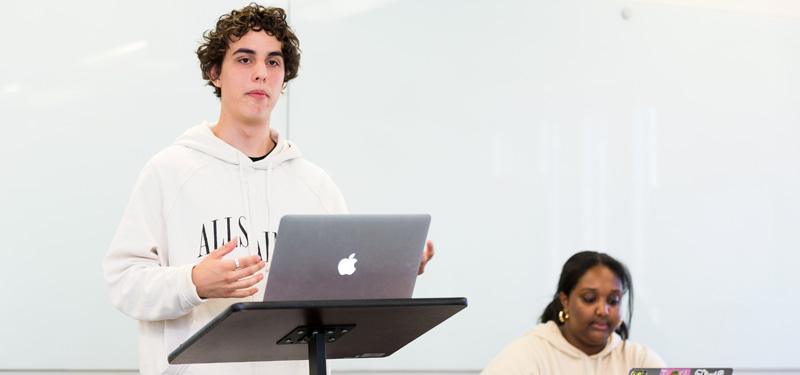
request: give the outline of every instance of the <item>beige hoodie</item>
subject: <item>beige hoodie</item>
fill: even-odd
[[[659,368],[665,366],[664,362],[656,353],[644,346],[622,340],[618,334],[613,333],[608,344],[600,353],[588,355],[572,345],[565,339],[554,320],[538,325],[513,342],[499,353],[482,372],[483,375],[507,375],[511,374],[526,375],[627,375],[630,369],[635,367],[646,368]]]

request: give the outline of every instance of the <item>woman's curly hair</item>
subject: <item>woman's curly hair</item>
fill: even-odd
[[[203,35],[204,43],[199,46],[196,52],[199,60],[203,79],[207,81],[207,85],[214,87],[216,96],[221,98],[221,89],[213,85],[212,81],[218,77],[213,77],[213,72],[219,73],[226,53],[230,43],[237,41],[250,31],[264,31],[278,40],[281,44],[281,51],[283,55],[285,72],[284,83],[296,77],[299,69],[300,57],[299,41],[287,23],[285,10],[275,7],[265,7],[255,3],[251,3],[246,7],[221,16],[218,20],[214,29],[206,31]]]

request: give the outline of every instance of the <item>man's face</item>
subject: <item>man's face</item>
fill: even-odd
[[[230,44],[217,77],[212,83],[221,89],[221,98],[222,106],[220,120],[225,121],[232,121],[258,125],[268,122],[272,111],[277,103],[283,88],[285,71],[283,56],[281,52],[281,43],[274,37],[263,31],[251,31],[244,36]]]

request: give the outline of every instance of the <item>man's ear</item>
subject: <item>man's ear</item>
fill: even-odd
[[[219,88],[220,87],[219,76],[219,67],[215,65],[211,67],[208,73],[209,73],[209,78],[211,82],[214,86]]]

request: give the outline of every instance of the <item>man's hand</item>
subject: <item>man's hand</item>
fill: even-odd
[[[263,279],[263,274],[259,273],[254,276],[256,272],[264,268],[266,264],[257,254],[232,260],[221,259],[236,248],[239,240],[235,239],[208,254],[192,271],[192,281],[196,287],[198,295],[202,298],[240,298],[250,296],[256,293],[259,289],[251,287]]]
[[[433,258],[435,252],[434,251],[432,240],[428,240],[426,244],[426,248],[422,256],[421,262],[419,268],[418,275],[424,274],[425,267],[429,261]]]

